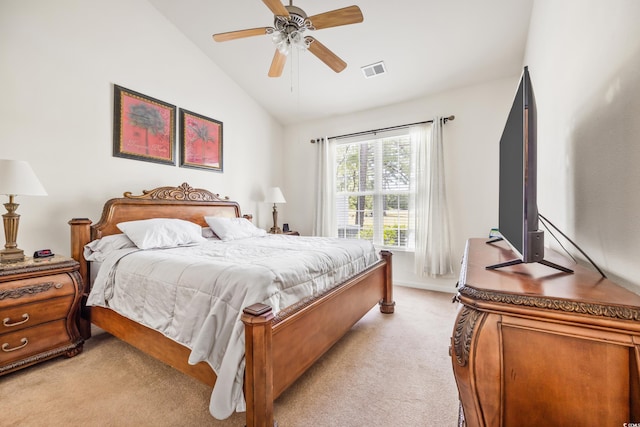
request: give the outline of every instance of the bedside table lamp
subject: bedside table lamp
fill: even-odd
[[[273,203],[273,221],[274,225],[269,231],[269,233],[276,234],[281,234],[282,232],[278,225],[277,219],[278,215],[276,203],[287,203],[279,187],[273,187],[268,189],[265,199],[266,202]]]
[[[19,205],[13,201],[16,195],[48,195],[28,163],[24,161],[0,159],[0,194],[9,195],[9,202],[4,204],[7,213],[2,215],[6,242],[5,249],[0,250],[0,263],[18,262],[24,260],[24,255],[23,250],[18,249],[16,242],[20,215],[15,213]]]

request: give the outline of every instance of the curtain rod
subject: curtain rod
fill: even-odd
[[[433,123],[433,119],[425,121],[408,124],[394,126],[378,129],[347,134],[336,136],[330,137],[327,139],[338,139],[369,134],[375,134],[379,132],[404,128],[422,124]],[[453,121],[455,118],[454,114],[443,118],[443,123],[446,123],[448,121]],[[315,139],[311,139],[310,142],[315,144],[316,140]]]

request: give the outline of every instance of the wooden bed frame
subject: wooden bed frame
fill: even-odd
[[[391,252],[381,250],[381,259],[370,268],[320,296],[302,301],[277,313],[269,309],[266,313],[256,316],[244,312],[242,318],[245,328],[245,373],[246,427],[270,427],[274,425],[273,402],[282,393],[374,306],[379,303],[381,313],[393,313],[395,304],[393,300]],[[205,361],[193,366],[187,363],[190,350],[158,332],[132,321],[106,308],[86,306],[86,298],[90,289],[90,263],[83,258],[83,246],[95,239],[121,232],[116,226],[119,222],[160,217],[185,219],[206,227],[204,216],[241,217],[241,211],[237,203],[202,189],[195,189],[184,183],[178,187],[160,187],[136,196],[126,191],[123,198],[110,199],[105,203],[100,221],[94,224],[87,218],[75,218],[69,221],[71,228],[71,256],[80,263],[80,273],[85,284],[79,328],[81,335],[87,340],[91,335],[91,323],[171,366],[211,386],[215,383],[216,375]]]

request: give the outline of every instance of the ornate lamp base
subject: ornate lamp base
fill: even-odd
[[[273,217],[273,221],[274,225],[270,228],[269,233],[272,234],[282,234],[282,233],[281,229],[277,226],[278,222],[278,214],[275,202],[273,208],[273,213],[272,211]]]
[[[15,248],[16,249],[6,249],[0,250],[0,263],[4,264],[5,263],[9,263],[20,262],[25,259],[23,250]]]
[[[5,203],[4,205],[7,210],[7,213],[2,215],[6,240],[5,249],[0,250],[0,263],[6,263],[19,262],[24,260],[24,254],[23,250],[18,248],[16,242],[19,223],[20,215],[15,213],[19,205],[14,202],[14,195],[9,195],[9,203]]]

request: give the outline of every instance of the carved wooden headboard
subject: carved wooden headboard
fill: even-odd
[[[205,216],[240,217],[240,207],[237,203],[203,189],[197,189],[190,187],[186,182],[178,187],[161,187],[151,190],[144,190],[142,195],[133,195],[129,192],[125,192],[123,198],[117,198],[109,200],[105,203],[100,221],[91,227],[91,240],[103,237],[107,235],[121,233],[116,224],[121,222],[154,218],[175,218],[187,220],[206,227]]]
[[[174,218],[187,220],[203,226],[207,225],[204,220],[204,216],[235,217],[241,217],[241,211],[238,203],[203,189],[193,188],[186,183],[176,187],[161,187],[150,190],[144,190],[142,195],[134,195],[130,192],[125,192],[122,198],[110,199],[105,203],[100,220],[94,224],[88,218],[75,218],[70,221],[71,229],[71,256],[80,263],[80,273],[84,281],[88,284],[88,265],[83,256],[83,247],[93,240],[109,235],[122,233],[117,227],[119,222],[156,218]],[[243,216],[251,221],[251,214]]]

